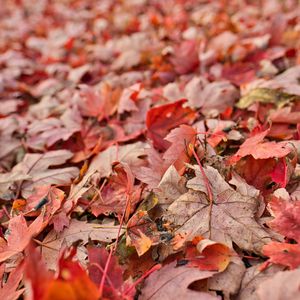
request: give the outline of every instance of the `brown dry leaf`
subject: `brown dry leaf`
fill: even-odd
[[[276,265],[271,266],[263,271],[260,270],[260,265],[256,265],[247,269],[242,279],[241,287],[236,299],[239,300],[259,300],[257,293],[257,289],[259,284],[260,283],[267,279],[272,277],[277,272],[283,269],[283,267],[275,266]]]
[[[208,285],[210,290],[218,291],[222,291],[224,296],[224,300],[230,300],[232,295],[236,295],[239,290],[242,279],[246,269],[242,260],[238,257],[233,256],[229,265],[224,272],[219,273],[208,279]]]
[[[12,200],[10,199],[11,197],[9,192],[9,188],[14,182],[19,181],[31,179],[31,176],[27,175],[29,174],[24,174],[20,172],[12,172],[8,173],[0,174],[0,198],[8,200]]]
[[[42,185],[59,184],[69,184],[71,179],[77,177],[79,170],[75,167],[70,167],[55,169],[48,169],[49,167],[56,166],[63,164],[69,159],[73,156],[73,153],[67,150],[58,150],[54,151],[49,151],[43,154],[36,154],[38,153],[30,154],[26,154],[21,162],[15,166],[12,170],[7,176],[12,176],[12,174],[21,174],[28,175],[29,178],[19,183],[22,194],[25,198],[32,194],[34,187]]]
[[[171,222],[176,229],[176,233],[188,233],[190,239],[197,235],[201,235],[217,242],[223,243],[232,248],[232,242],[237,244],[241,249],[254,252],[260,254],[263,246],[271,241],[271,235],[255,220],[255,215],[259,206],[258,200],[255,198],[244,196],[237,192],[228,185],[216,169],[208,166],[204,170],[212,189],[213,197],[213,204],[210,213],[210,207],[208,198],[206,195],[206,187],[203,180],[202,175],[197,167],[195,167],[196,173],[196,177],[187,182],[187,187],[192,189],[181,196],[170,205],[168,209],[169,213],[165,219]]]
[[[171,165],[167,170],[163,176],[158,186],[157,197],[158,195],[159,204],[162,205],[169,205],[180,196],[187,191],[187,190],[184,183],[183,177],[180,176],[177,171],[173,165]]]
[[[144,162],[139,157],[145,155],[145,143],[137,142],[137,143],[120,146],[112,146],[101,152],[95,156],[91,162],[87,171],[81,181],[76,185],[72,185],[68,200],[76,201],[88,190],[87,186],[89,181],[93,175],[96,175],[98,178],[111,176],[112,168],[112,164],[117,161],[123,163],[127,163],[133,172],[142,166]]]
[[[48,268],[55,269],[56,265],[56,261],[58,257],[59,253],[63,246],[71,246],[75,242],[80,241],[85,245],[89,240],[95,240],[107,243],[109,243],[117,237],[119,226],[114,226],[112,223],[103,225],[87,223],[85,222],[72,219],[69,227],[62,232],[57,234],[55,230],[50,231],[43,241],[41,245],[42,249],[42,254],[47,264]],[[77,256],[81,261],[86,257],[85,248],[79,246]],[[124,233],[122,229],[120,234]]]
[[[142,289],[142,293],[139,299],[142,300],[172,300],[176,298],[176,300],[215,300],[220,299],[217,297],[204,292],[196,291],[189,289],[189,285],[196,281],[212,277],[216,273],[207,271],[201,271],[197,269],[184,266],[176,267],[176,262],[172,262],[161,269],[153,273],[146,279],[144,288]]]
[[[278,272],[270,278],[262,282],[259,286],[257,290],[258,299],[263,300],[269,299],[276,300],[291,300],[300,299],[300,268],[292,271],[284,271]]]

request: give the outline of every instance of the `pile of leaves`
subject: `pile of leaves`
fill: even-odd
[[[241,300],[300,299],[300,63],[300,7],[297,0],[284,1],[268,0],[257,1],[153,0],[3,0],[0,11],[0,223],[0,299],[61,299],[76,300],[111,299],[236,299]]]

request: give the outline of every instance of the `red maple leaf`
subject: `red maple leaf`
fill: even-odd
[[[284,157],[289,154],[291,150],[286,147],[286,143],[267,142],[263,142],[264,138],[268,134],[269,130],[266,130],[248,138],[240,147],[238,151],[235,155],[231,157],[230,162],[234,163],[238,161],[242,158],[249,155],[253,156],[253,158],[258,159],[279,158]]]
[[[151,109],[148,111],[146,119],[147,132],[147,136],[153,143],[154,147],[160,150],[165,150],[171,144],[164,139],[170,130],[182,124],[191,122],[195,119],[196,113],[191,109],[187,107],[182,107],[187,100],[183,99],[176,102],[159,106]]]

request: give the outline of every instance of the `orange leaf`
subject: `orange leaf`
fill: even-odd
[[[217,271],[221,272],[226,269],[230,262],[231,250],[225,245],[221,243],[214,242],[208,239],[203,239],[202,240],[200,236],[200,241],[198,242],[199,238],[193,241],[194,245],[189,245],[187,249],[186,256],[187,261],[188,259],[188,266],[193,267],[197,267],[201,270],[213,271]]]

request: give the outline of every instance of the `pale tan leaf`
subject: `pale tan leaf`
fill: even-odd
[[[188,288],[190,284],[196,281],[211,277],[216,273],[207,271],[201,271],[195,268],[191,268],[184,266],[176,267],[176,261],[165,266],[161,269],[153,273],[146,279],[144,288],[142,289],[142,293],[139,299],[142,300],[187,300],[185,299],[194,300],[216,300],[220,298],[209,294],[205,292],[195,291]]]
[[[63,245],[67,246],[71,246],[73,242],[82,241],[82,244],[86,244],[90,239],[107,243],[113,242],[111,241],[116,238],[120,226],[115,226],[112,224],[107,224],[103,225],[87,223],[83,221],[72,219],[68,228],[64,229],[61,233],[58,233],[54,230],[50,231],[41,244],[43,257],[44,257],[48,267],[54,270],[56,265],[56,260],[61,249]],[[79,247],[79,250],[77,255],[80,260],[84,259],[86,256],[85,250],[83,247]],[[123,232],[121,229],[121,235]]]
[[[190,239],[197,235],[201,235],[217,242],[220,242],[232,247],[232,241],[242,249],[260,254],[262,246],[271,241],[271,235],[255,220],[255,215],[259,207],[259,201],[255,198],[242,195],[229,186],[218,172],[217,170],[211,167],[204,168],[204,170],[212,190],[213,194],[213,202],[211,208],[207,195],[207,188],[204,182],[202,174],[196,169],[196,177],[188,181],[187,187],[193,188],[181,196],[170,205],[168,209],[169,213],[165,219],[171,222],[176,229],[176,233],[188,233]]]
[[[276,273],[276,274],[262,282],[259,286],[257,290],[258,299],[263,300],[267,299],[278,300],[291,300],[300,299],[300,268],[295,270],[287,271],[281,271]]]
[[[240,290],[237,296],[237,300],[259,300],[258,296],[256,292],[258,287],[260,283],[267,279],[272,277],[277,272],[283,269],[283,267],[276,266],[274,265],[270,267],[269,267],[263,271],[260,270],[260,265],[256,265],[247,269],[242,279]]]

